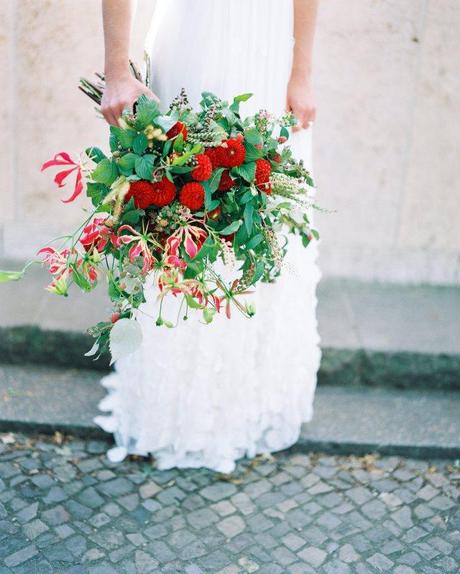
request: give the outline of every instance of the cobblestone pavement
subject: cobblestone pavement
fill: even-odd
[[[123,573],[212,573],[229,574],[257,572],[261,574],[346,573],[444,574],[459,572],[460,554],[460,517],[456,499],[460,470],[455,462],[441,461],[426,462],[396,457],[359,457],[285,453],[240,464],[232,476],[222,476],[206,470],[157,471],[148,459],[129,460],[115,467],[104,456],[107,443],[57,437],[30,439],[24,436],[0,435],[0,573],[37,573],[100,574]]]

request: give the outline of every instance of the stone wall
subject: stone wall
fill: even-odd
[[[321,263],[324,274],[396,281],[443,283],[456,283],[460,277],[460,217],[456,154],[460,146],[460,133],[456,126],[460,113],[459,86],[460,50],[457,38],[460,20],[457,0],[322,0],[318,30],[315,77],[319,111],[315,132],[315,169],[319,188],[318,201],[323,207],[335,209],[336,213],[316,216],[322,236]],[[95,118],[91,103],[75,89],[79,78],[103,68],[103,50],[99,0],[1,0],[0,5],[0,72],[5,95],[0,110],[4,144],[0,159],[0,257],[19,258],[31,256],[38,247],[82,217],[77,207],[62,204],[49,176],[39,173],[40,164],[59,150],[78,151],[91,142],[105,147],[106,126]],[[133,57],[140,62],[143,43],[154,1],[139,0],[134,33]]]

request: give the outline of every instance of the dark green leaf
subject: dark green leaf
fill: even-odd
[[[159,108],[157,102],[143,94],[137,99],[136,106],[136,125],[139,129],[143,129],[153,122],[160,114]]]
[[[253,217],[254,207],[253,203],[248,202],[245,207],[243,216],[246,228],[248,235],[250,235],[252,230],[253,224]]]
[[[145,155],[136,157],[135,162],[135,171],[138,176],[142,179],[151,181],[152,177],[153,168],[154,160],[154,155]]]
[[[93,161],[96,163],[98,163],[104,159],[107,159],[106,155],[99,148],[95,147],[90,147],[85,150],[86,155]]]
[[[262,242],[264,238],[262,234],[259,233],[251,238],[247,243],[246,245],[247,249],[253,249]]]
[[[240,166],[232,168],[231,172],[236,175],[238,175],[243,178],[246,182],[252,183],[254,179],[256,166],[255,162],[248,162],[250,163],[245,163]]]
[[[139,154],[139,155],[143,153],[147,147],[148,143],[147,137],[142,133],[141,133],[137,135],[136,136],[132,144],[133,151],[137,154]]]
[[[218,168],[212,173],[211,177],[206,183],[212,193],[217,190],[220,183],[221,177],[224,170],[224,168]]]
[[[228,235],[237,231],[240,227],[242,223],[242,220],[235,220],[223,229],[218,232],[223,235]]]
[[[128,128],[124,129],[119,127],[111,126],[110,131],[116,138],[123,148],[127,149],[131,148],[136,137],[136,132],[133,128]]]

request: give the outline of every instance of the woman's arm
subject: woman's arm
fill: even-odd
[[[319,0],[293,0],[294,6],[294,36],[295,40],[291,73],[287,91],[287,110],[292,111],[299,121],[299,125],[294,130],[308,128],[315,118],[316,112],[311,83],[312,61],[314,37]]]
[[[101,109],[105,119],[110,124],[116,126],[123,110],[127,107],[131,107],[140,94],[145,94],[153,99],[159,100],[144,84],[133,77],[129,68],[129,54],[131,27],[134,9],[134,4],[132,0],[102,0],[105,53],[105,76],[106,86],[102,100]]]

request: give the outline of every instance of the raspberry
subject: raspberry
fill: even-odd
[[[191,182],[184,185],[180,191],[179,200],[181,204],[187,207],[192,211],[196,211],[203,207],[204,202],[205,192],[204,187],[199,183],[195,182]]]
[[[166,134],[169,140],[170,139],[174,138],[180,134],[178,133],[182,133],[183,138],[184,142],[187,138],[187,129],[185,125],[181,122],[179,121],[174,124]]]
[[[207,180],[211,177],[213,168],[212,163],[210,159],[206,154],[200,154],[195,157],[197,163],[196,167],[192,170],[191,175],[194,180],[198,181],[202,181]]]
[[[220,181],[218,188],[219,191],[228,191],[233,186],[234,182],[233,178],[229,175],[229,170],[224,170],[222,173]]]
[[[270,177],[271,171],[271,165],[269,161],[265,159],[257,159],[256,162],[255,180],[257,187],[269,194],[271,193]]]

